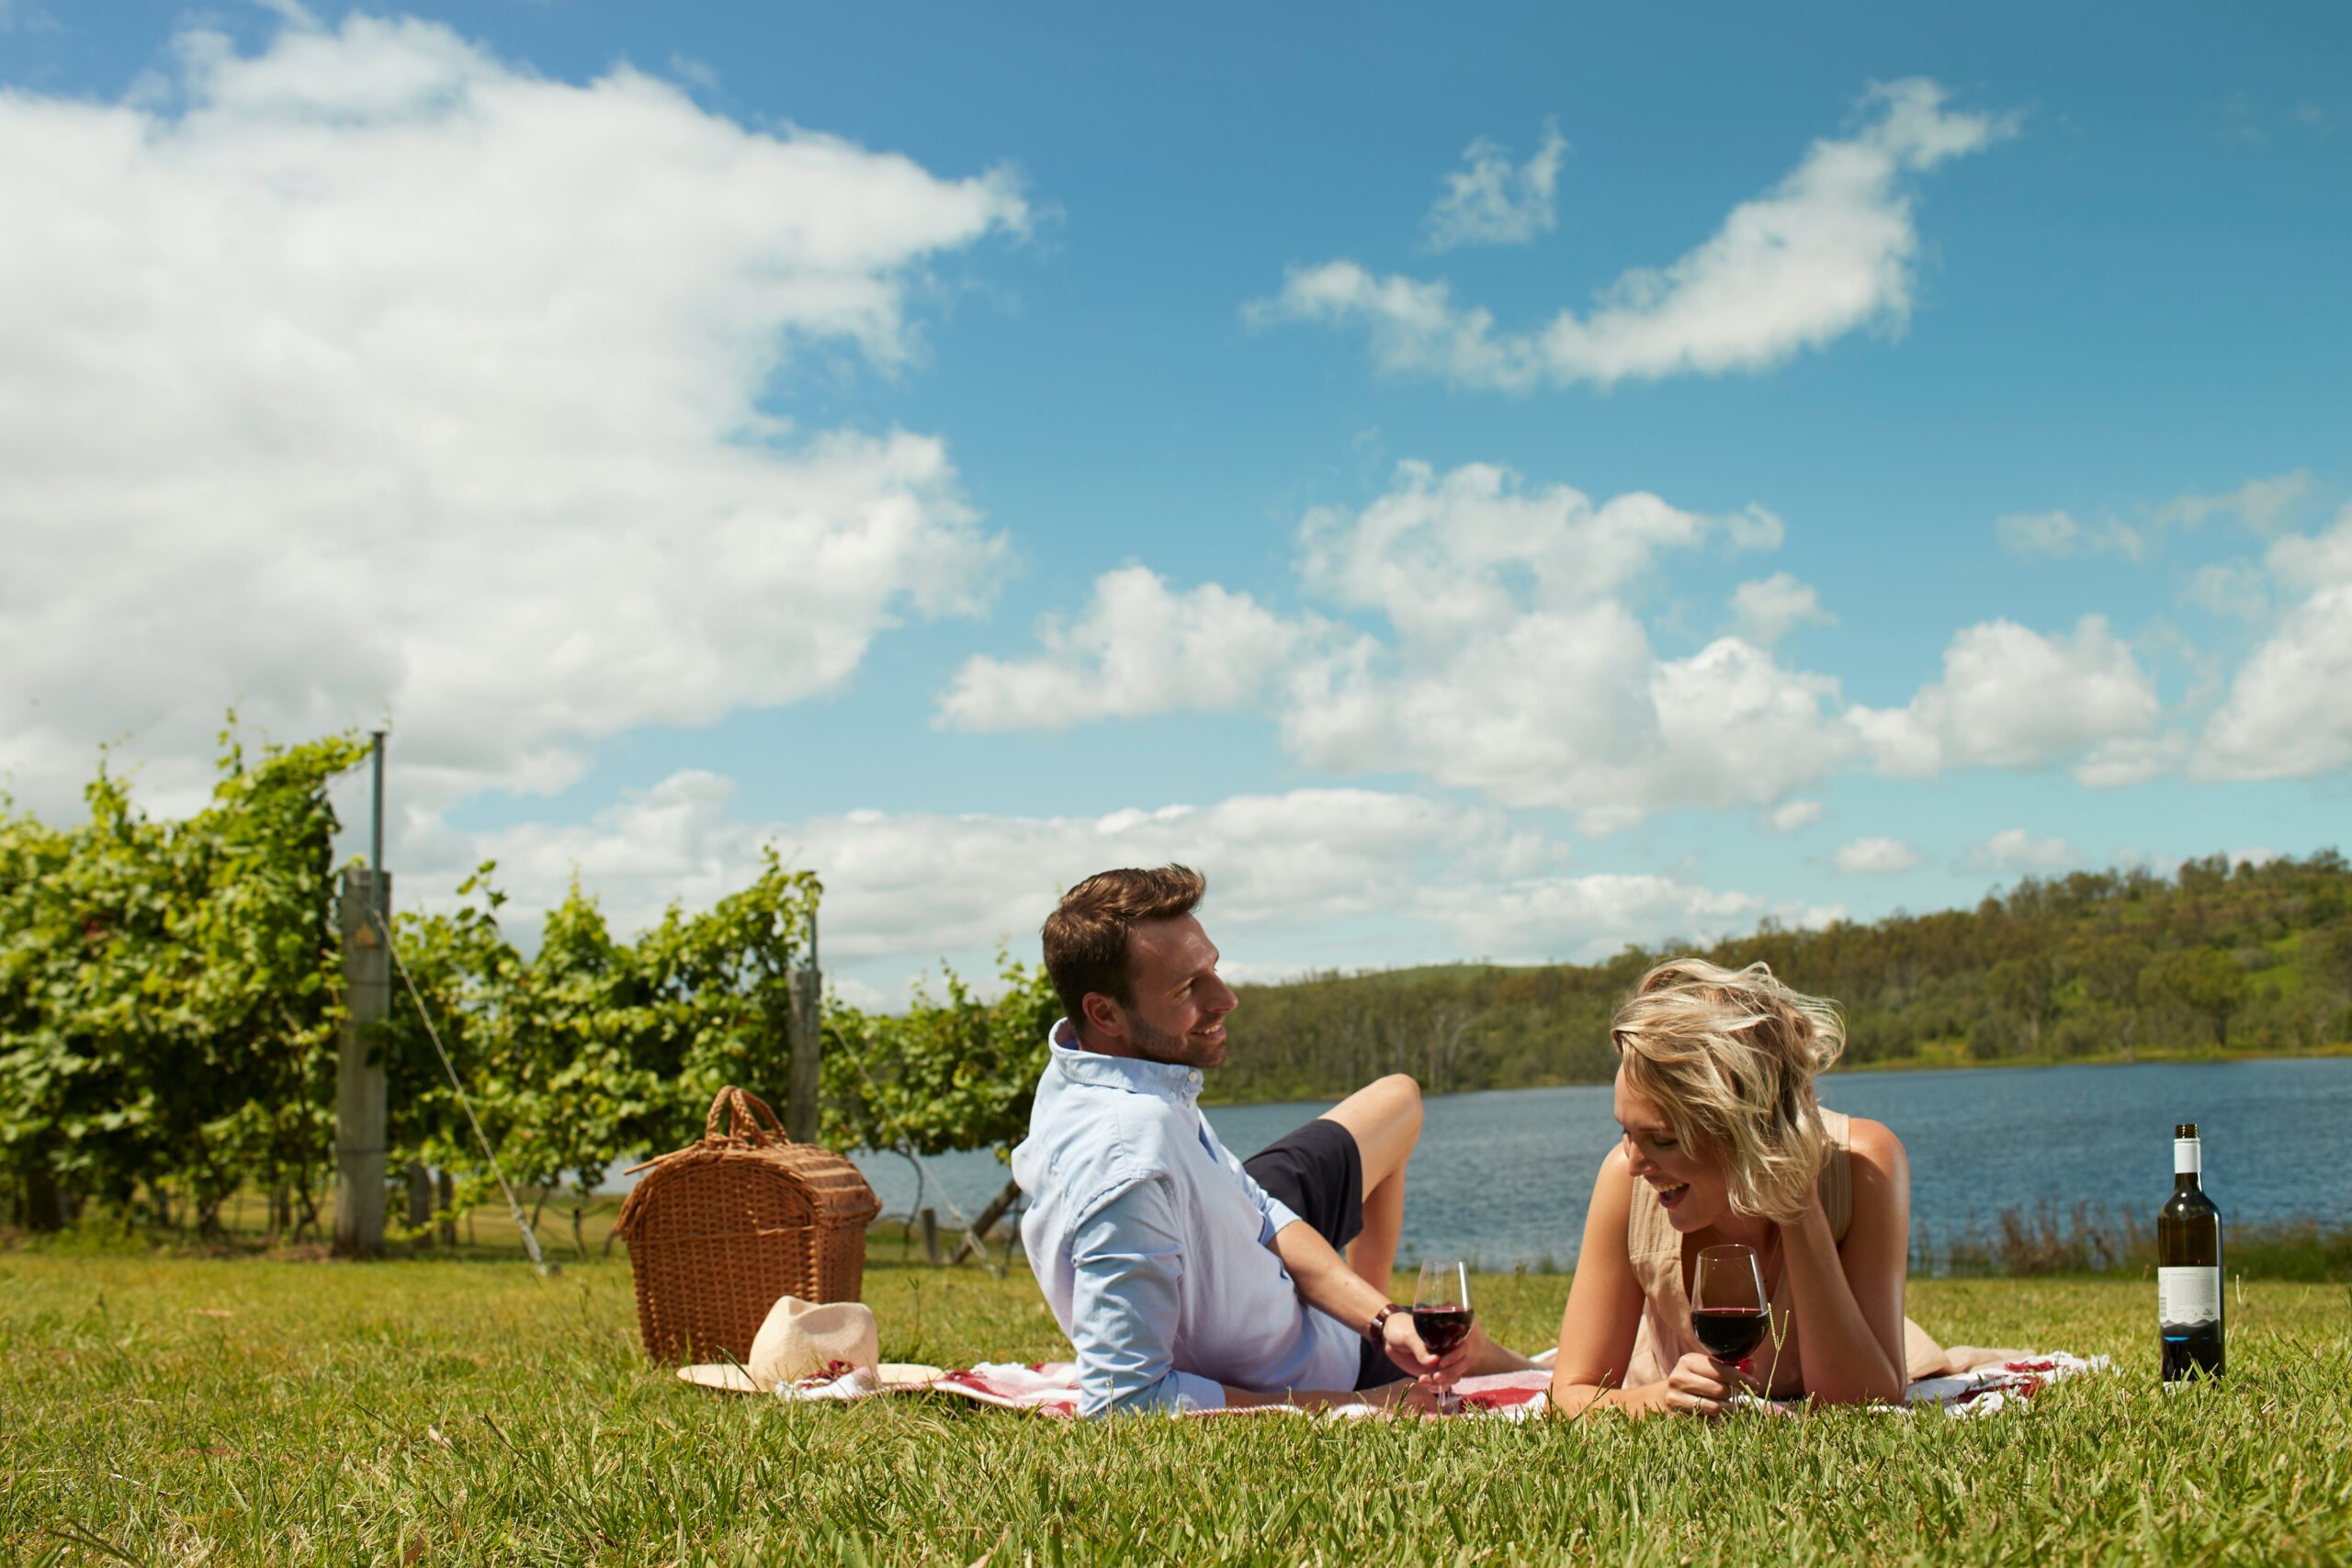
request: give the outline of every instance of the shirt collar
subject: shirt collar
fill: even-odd
[[[1194,1105],[1203,1084],[1203,1074],[1196,1068],[1096,1053],[1075,1044],[1075,1029],[1064,1019],[1050,1032],[1048,1042],[1052,1065],[1067,1081],[1154,1096],[1182,1105]]]

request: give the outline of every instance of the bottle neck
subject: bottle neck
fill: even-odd
[[[2191,1138],[2175,1139],[2176,1191],[2190,1191],[2199,1189],[2201,1175],[2201,1140]]]

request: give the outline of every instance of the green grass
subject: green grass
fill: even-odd
[[[0,1560],[28,1563],[714,1563],[1203,1562],[2342,1562],[2352,1557],[2352,1294],[2341,1286],[2253,1282],[2233,1290],[2230,1383],[2166,1399],[2153,1379],[2153,1286],[2138,1280],[1961,1280],[1916,1283],[1912,1312],[1945,1338],[2112,1353],[2120,1371],[2051,1389],[2026,1411],[1975,1422],[1830,1412],[1800,1421],[1335,1424],[1286,1418],[1076,1424],[981,1409],[933,1395],[819,1409],[704,1393],[638,1355],[626,1263],[591,1261],[544,1281],[518,1264],[426,1258],[369,1266],[37,1251],[0,1252]],[[1026,1275],[902,1267],[884,1246],[868,1276],[888,1358],[949,1363],[1067,1353]],[[1531,1348],[1550,1339],[1566,1285],[1556,1275],[1485,1279],[1481,1312],[1498,1337]]]

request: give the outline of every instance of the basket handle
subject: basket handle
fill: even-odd
[[[706,1120],[705,1142],[723,1142],[760,1146],[770,1143],[786,1144],[792,1142],[770,1106],[749,1091],[730,1085],[716,1095]],[[725,1134],[720,1133],[723,1120],[729,1123]]]

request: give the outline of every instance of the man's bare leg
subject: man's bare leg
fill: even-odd
[[[1345,1251],[1351,1269],[1393,1300],[1394,1259],[1401,1238],[1407,1168],[1422,1127],[1423,1113],[1419,1086],[1410,1076],[1399,1074],[1377,1079],[1323,1115],[1347,1127],[1358,1145],[1363,1168],[1363,1229]],[[1526,1358],[1492,1342],[1481,1332],[1474,1332],[1465,1375],[1483,1375],[1532,1365]]]

